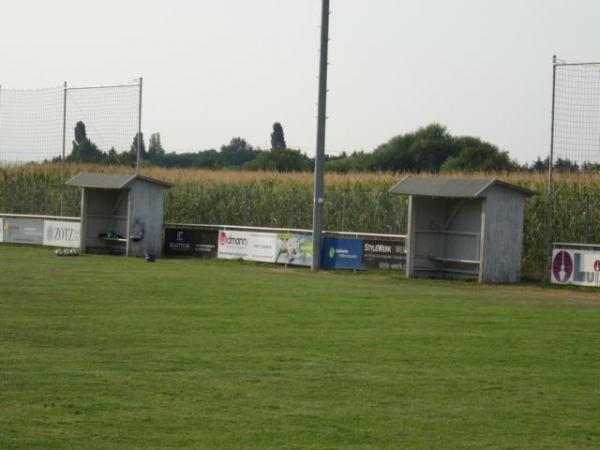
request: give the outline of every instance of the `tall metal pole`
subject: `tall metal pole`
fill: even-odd
[[[138,122],[137,143],[137,147],[136,151],[137,153],[136,162],[136,172],[138,175],[140,171],[141,145],[141,141],[142,137],[141,134],[142,112],[142,99],[143,79],[141,76],[139,79],[139,99]]]
[[[555,129],[555,114],[556,92],[556,78],[557,58],[555,54],[553,57],[552,94],[551,131],[550,152],[548,163],[548,187],[546,213],[546,223],[545,230],[546,234],[545,241],[546,255],[544,280],[548,281],[550,276],[552,252],[551,248],[553,236],[553,171],[554,151]]]
[[[63,90],[63,109],[62,144],[61,171],[61,177],[60,200],[60,215],[63,216],[64,214],[64,190],[65,176],[66,142],[66,127],[67,105],[67,94],[68,90],[67,83],[65,80]]]
[[[324,198],[324,173],[325,151],[326,112],[327,86],[328,47],[329,35],[329,0],[322,0],[321,46],[320,55],[319,89],[318,106],[317,140],[315,160],[314,183],[313,226],[313,256],[311,268],[312,271],[318,271],[321,266],[321,244],[322,218]]]
[[[1,101],[2,95],[1,97],[2,91],[2,87],[0,84],[0,168],[2,164],[2,145],[1,138],[2,134],[1,133],[2,128],[1,110],[2,112],[1,105]]]

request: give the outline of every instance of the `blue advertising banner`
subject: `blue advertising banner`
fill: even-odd
[[[363,260],[363,241],[359,239],[325,237],[323,241],[322,248],[322,267],[327,268],[361,269]]]

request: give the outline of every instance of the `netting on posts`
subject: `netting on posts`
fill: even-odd
[[[130,151],[139,128],[140,88],[139,82],[134,83],[110,86],[72,87],[67,88],[66,103],[66,151],[67,161],[76,146],[74,142],[77,138],[75,130],[78,123],[83,123],[85,127],[86,138],[102,153],[107,154],[112,151],[114,156],[121,155],[121,163],[135,163],[135,159],[131,160],[123,157],[123,154]],[[110,162],[120,162],[115,160]]]
[[[63,86],[45,89],[19,90],[0,86],[0,165],[47,161],[58,163],[60,167],[60,179],[46,190],[59,199],[58,203],[54,201],[48,203],[60,205],[53,213],[62,215],[64,211],[64,187],[66,162],[98,162],[136,166],[138,171],[143,142],[141,136],[142,78],[128,83],[111,85],[72,87],[65,82]]]
[[[571,63],[554,61],[554,89],[553,150],[552,154],[553,164],[556,169],[575,170],[588,168],[594,165],[600,164],[600,63]]]
[[[557,60],[555,55],[553,62],[552,119],[550,155],[547,161],[548,177],[545,234],[546,262],[545,273],[548,280],[551,263],[552,243],[587,243],[600,242],[600,228],[591,225],[600,221],[600,196],[594,186],[596,178],[600,172],[600,63],[570,63]]]
[[[87,160],[94,161],[94,157],[106,158],[110,151],[122,155],[122,162],[131,162],[131,154],[127,160],[123,154],[131,151],[132,145],[137,134],[141,129],[141,79],[130,83],[117,85],[73,87],[66,85],[47,89],[17,90],[0,86],[0,164],[48,161],[61,161],[64,152],[65,159],[74,161]],[[79,155],[74,141],[85,137],[97,152],[89,151]],[[77,137],[75,131],[78,123],[84,124],[79,126]],[[89,146],[84,150],[90,150]]]
[[[61,156],[62,150],[63,87],[26,90],[7,89],[3,85],[0,89],[0,164],[17,163],[23,163],[29,161],[37,161],[50,160]]]

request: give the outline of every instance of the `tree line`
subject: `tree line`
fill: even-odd
[[[396,136],[369,152],[361,151],[326,157],[326,170],[337,172],[389,171],[405,172],[496,171],[514,171],[521,170],[543,172],[548,171],[548,157],[543,161],[540,157],[531,164],[519,165],[506,151],[502,151],[496,146],[477,137],[451,135],[445,126],[435,123],[412,132]],[[163,147],[159,132],[150,136],[147,148],[142,133],[135,134],[129,150],[119,153],[113,148],[106,152],[101,150],[88,138],[84,122],[77,122],[71,152],[66,159],[70,162],[89,162],[119,165],[135,165],[139,143],[142,164],[167,167],[219,169],[269,170],[282,172],[297,171],[313,171],[314,159],[297,149],[292,149],[287,146],[282,125],[274,122],[271,136],[271,148],[267,150],[254,147],[241,137],[234,138],[218,150],[214,149],[185,153],[167,152]],[[600,166],[596,164],[578,164],[567,159],[557,159],[554,164],[555,169],[562,171],[599,170]]]

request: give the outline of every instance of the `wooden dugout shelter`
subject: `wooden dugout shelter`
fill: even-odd
[[[524,212],[525,200],[535,192],[495,179],[456,179],[440,177],[427,177],[407,176],[390,189],[390,193],[409,195],[409,208],[407,242],[407,278],[473,278],[486,283],[517,283],[521,277]]]
[[[128,256],[160,255],[162,251],[162,230],[164,215],[165,190],[172,186],[165,182],[136,174],[110,174],[81,172],[66,182],[67,185],[82,188],[81,209],[81,237],[80,248],[82,252],[98,251],[124,254]]]

